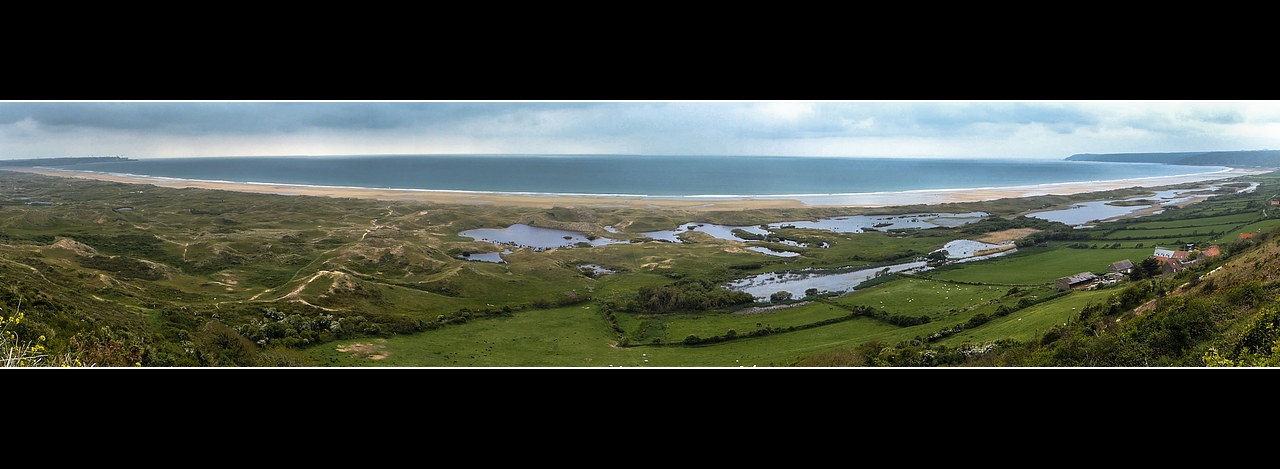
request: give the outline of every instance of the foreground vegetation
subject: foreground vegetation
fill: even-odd
[[[1254,192],[1221,195],[1158,215],[1104,223],[1086,231],[1020,215],[1090,200],[1143,196],[1145,190],[880,209],[824,208],[697,212],[598,207],[534,208],[448,205],[174,189],[0,172],[0,332],[7,365],[164,366],[949,366],[974,365],[1054,366],[1275,365],[1276,263],[1280,210],[1268,210],[1280,187],[1275,173],[1250,179],[1262,185]],[[1018,253],[986,261],[953,264],[916,274],[891,274],[847,296],[821,292],[762,300],[721,286],[749,275],[809,268],[879,267],[924,257],[952,240],[1004,235],[1016,237]],[[649,240],[639,232],[669,229],[691,221],[742,226],[860,214],[961,213],[974,211],[992,214],[981,222],[956,227],[853,234],[791,228],[776,230],[774,237],[740,243],[689,232],[679,244]],[[1102,274],[1111,262],[1150,258],[1153,246],[1220,245],[1222,255],[1201,259],[1181,273],[1089,291],[1059,292],[1051,284],[1059,277],[1087,271]],[[515,223],[571,230],[632,243],[542,250],[515,248],[498,263],[465,260],[464,254],[499,252],[503,247],[457,235],[473,228],[503,228]],[[795,257],[772,256],[744,249],[753,245],[797,253]],[[608,274],[582,268],[587,264],[608,268]]]

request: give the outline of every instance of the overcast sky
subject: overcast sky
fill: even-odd
[[[135,158],[201,156],[400,154],[594,154],[965,157],[1061,159],[1076,153],[1111,153],[1280,149],[1280,101],[1134,101],[1002,102],[763,102],[0,102],[0,159],[102,155],[122,155]]]

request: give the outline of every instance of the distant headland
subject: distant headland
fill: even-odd
[[[1237,168],[1280,168],[1280,150],[1265,150],[1194,152],[1142,153],[1086,154],[1078,154],[1070,156],[1065,160],[1074,161],[1116,162],[1137,163],[1152,163],[1176,165],[1205,166],[1223,166]]]
[[[88,163],[95,163],[137,161],[126,157],[120,156],[92,156],[88,157],[61,157],[21,159],[0,160],[0,167],[36,167],[65,166]]]

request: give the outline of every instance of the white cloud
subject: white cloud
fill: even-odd
[[[95,154],[122,154],[132,156],[177,156],[399,153],[586,153],[862,156],[942,156],[1060,158],[1083,152],[1189,151],[1280,148],[1280,102],[1268,101],[901,102],[825,102],[769,101],[757,102],[484,103],[167,103],[155,106],[144,103],[0,103],[0,143],[13,158]]]

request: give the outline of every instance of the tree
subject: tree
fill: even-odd
[[[1130,275],[1133,280],[1141,280],[1141,279],[1158,277],[1161,273],[1161,267],[1159,261],[1154,257],[1149,257],[1141,262],[1136,268],[1132,270]]]
[[[193,339],[193,344],[202,363],[208,366],[253,366],[258,352],[256,344],[241,335],[233,329],[217,321],[210,321],[203,326]]]
[[[816,288],[810,288],[805,291],[805,296],[808,297],[816,296],[819,292],[820,291]]]
[[[786,301],[792,299],[792,293],[785,291],[780,291],[772,294],[770,297],[771,302],[776,303]]]

